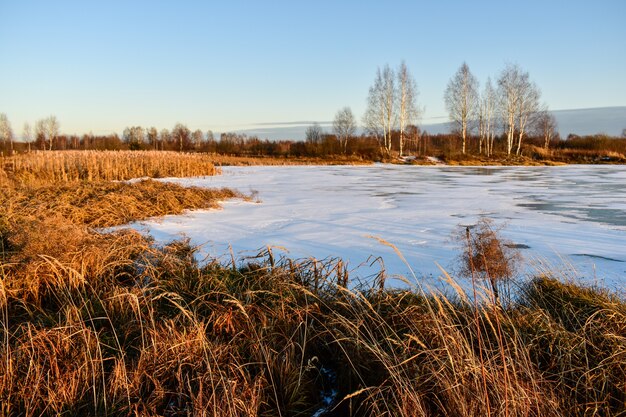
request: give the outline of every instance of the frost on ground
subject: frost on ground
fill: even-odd
[[[378,273],[379,265],[373,258],[381,257],[389,275],[403,276],[420,285],[439,285],[441,273],[439,266],[453,272],[459,248],[449,237],[458,225],[471,225],[481,216],[489,217],[497,223],[508,223],[503,235],[521,249],[529,271],[558,270],[562,276],[583,277],[589,282],[614,288],[623,286],[626,272],[626,166],[505,167],[461,167],[376,165],[372,166],[334,166],[238,167],[224,168],[222,176],[166,180],[185,185],[233,188],[243,192],[258,192],[259,202],[230,201],[223,203],[223,210],[198,211],[134,225],[150,232],[159,243],[186,236],[196,245],[202,245],[200,255],[215,257],[229,256],[229,245],[238,257],[252,256],[268,245],[286,248],[291,258],[310,258],[341,257],[349,263],[353,275],[367,279]],[[383,241],[393,244],[406,259],[407,265],[393,248]],[[389,279],[389,285],[404,285],[401,280]]]

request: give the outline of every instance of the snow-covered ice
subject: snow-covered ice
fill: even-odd
[[[517,244],[528,246],[521,251],[531,272],[543,268],[558,269],[568,276],[583,277],[591,282],[614,288],[622,287],[626,281],[626,166],[499,167],[478,167],[404,166],[379,164],[371,166],[295,166],[225,167],[221,176],[164,180],[186,185],[209,187],[230,187],[246,193],[256,191],[261,202],[226,201],[221,210],[204,210],[137,223],[134,227],[148,231],[160,243],[187,236],[193,244],[201,245],[200,255],[215,257],[229,256],[229,244],[239,257],[252,256],[267,245],[287,248],[289,257],[319,259],[338,256],[349,262],[350,268],[365,279],[378,270],[378,266],[368,267],[375,257],[381,256],[389,274],[403,275],[413,281],[411,267],[420,282],[435,283],[441,274],[438,264],[452,272],[460,248],[451,239],[452,232],[461,225],[471,225],[482,215],[508,225],[502,234]],[[410,268],[391,247],[378,239],[394,244],[402,254]],[[400,281],[391,281],[391,285],[402,285]]]

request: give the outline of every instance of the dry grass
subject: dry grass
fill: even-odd
[[[242,265],[197,264],[193,247],[183,240],[159,249],[138,233],[123,230],[106,234],[95,232],[90,226],[118,224],[131,217],[163,213],[213,201],[204,194],[150,181],[134,184],[90,183],[21,185],[8,180],[1,194],[0,235],[0,415],[13,416],[67,415],[162,416],[308,416],[323,408],[326,416],[622,416],[626,414],[626,302],[613,294],[541,276],[522,287],[518,295],[503,307],[488,301],[480,302],[462,291],[448,296],[417,291],[351,287],[348,274],[339,260],[297,262],[279,257],[269,249]],[[133,214],[116,211],[121,204]],[[323,397],[335,393],[328,405]]]
[[[52,182],[57,181],[91,181],[104,180],[109,181],[148,177],[154,178],[171,177],[182,177],[212,175],[219,173],[210,159],[206,154],[150,151],[56,151],[52,152],[36,152],[29,154],[20,154],[15,156],[0,158],[0,177],[11,177],[25,182],[38,181]]]
[[[206,189],[195,187],[184,187],[174,184],[148,180],[128,183],[96,181],[77,185],[71,183],[51,184],[34,187],[19,187],[10,191],[10,196],[5,193],[4,200],[11,213],[16,214],[25,219],[43,219],[60,215],[73,223],[87,225],[93,227],[108,227],[127,223],[131,221],[169,214],[179,214],[188,209],[216,208],[221,200],[237,197],[244,198],[241,194],[228,189]]]
[[[595,150],[591,149],[571,149],[565,148],[547,149],[535,146],[528,146],[526,152],[530,157],[536,160],[542,160],[566,163],[588,163],[621,164],[626,163],[626,156],[622,153],[616,151],[599,149]]]
[[[200,268],[193,260],[193,249],[181,241],[159,251],[137,236],[122,243],[117,235],[109,238],[99,252],[115,246],[117,255],[104,262],[97,256],[52,261],[37,297],[20,286],[26,278],[5,263],[2,293],[3,359],[0,364],[0,390],[5,414],[68,413],[74,415],[199,415],[242,416],[309,415],[323,406],[322,393],[337,390],[332,415],[464,416],[469,415],[548,416],[621,415],[624,411],[626,363],[626,304],[614,296],[541,277],[528,285],[519,300],[503,309],[490,304],[470,304],[465,294],[456,299],[435,294],[426,295],[408,290],[348,289],[337,285],[334,265],[306,262],[300,264],[268,254],[244,267],[212,264]]]

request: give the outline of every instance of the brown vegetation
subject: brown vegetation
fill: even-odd
[[[147,177],[155,178],[215,175],[218,171],[206,154],[199,154],[170,152],[142,151],[131,152],[127,151],[57,151],[55,152],[37,152],[26,154],[21,154],[10,157],[0,158],[1,166],[5,176],[9,176],[21,181],[91,181],[102,180],[111,181]]]
[[[510,283],[517,274],[517,269],[520,259],[519,252],[512,243],[504,239],[501,235],[502,225],[498,226],[490,219],[482,217],[474,226],[468,226],[459,232],[456,238],[461,244],[460,267],[460,275],[472,280],[474,287],[477,279],[488,283],[495,303],[500,305],[500,294],[504,291],[509,296]]]
[[[52,184],[35,187],[20,187],[10,191],[10,197],[5,196],[4,200],[10,205],[13,214],[23,218],[42,219],[59,216],[73,223],[82,224],[92,227],[108,227],[127,223],[131,221],[169,214],[179,214],[188,209],[215,208],[220,200],[244,196],[228,189],[208,189],[183,187],[175,184],[159,182],[152,180],[143,180],[135,183],[107,182],[100,181],[81,184],[71,183]]]
[[[132,184],[88,183],[23,185],[8,179],[2,184],[0,223],[0,414],[10,416],[68,415],[165,416],[199,415],[240,416],[352,415],[435,416],[499,415],[512,416],[617,416],[626,413],[626,302],[613,294],[541,276],[522,286],[517,296],[503,307],[479,301],[463,292],[447,296],[408,289],[354,288],[341,262],[296,261],[277,257],[270,248],[242,265],[209,263],[199,265],[194,258],[195,249],[182,240],[158,249],[137,232],[122,230],[103,234],[88,226],[120,224],[133,216],[144,216],[193,206],[198,198],[211,203],[210,194],[149,181]],[[128,215],[114,211],[119,204],[134,212]]]
[[[239,156],[235,156],[215,154],[210,154],[209,158],[217,166],[257,166],[262,165],[273,166],[312,165],[369,165],[373,161],[356,157],[337,155],[333,157],[323,158],[317,157],[287,157]]]
[[[528,146],[526,153],[534,159],[556,161],[566,163],[589,163],[596,164],[617,163],[621,164],[626,163],[626,139],[622,138],[616,138],[605,135],[580,136],[570,135],[567,140],[554,143],[550,149],[546,149],[535,145]]]
[[[542,137],[530,137],[526,139],[526,144],[522,146],[520,155],[508,155],[505,151],[505,142],[503,137],[495,137],[493,152],[489,157],[479,152],[480,140],[476,137],[468,137],[468,154],[461,154],[461,140],[454,135],[430,135],[424,134],[416,154],[421,155],[433,155],[452,165],[542,165],[565,164],[619,164],[626,163],[626,140],[602,135],[598,135],[582,137],[574,136],[569,137],[565,140],[553,140],[549,148],[545,149]]]
[[[0,385],[4,415],[64,413],[75,415],[308,415],[324,407],[322,395],[338,391],[326,415],[508,415],[512,416],[619,415],[624,412],[626,336],[626,304],[614,296],[541,277],[527,285],[519,301],[503,310],[487,304],[473,307],[462,293],[460,300],[408,291],[348,290],[336,284],[333,264],[297,263],[268,256],[243,268],[211,263],[200,268],[193,260],[193,248],[179,242],[158,251],[139,237],[119,232],[100,246],[92,244],[88,259],[50,259],[47,268],[23,272],[6,265],[2,291],[3,355]],[[112,248],[116,256],[106,256]]]
[[[398,130],[389,132],[388,151],[381,148],[375,136],[365,135],[351,137],[342,143],[332,134],[325,134],[320,131],[305,141],[282,140],[278,141],[265,140],[243,134],[224,133],[218,141],[213,138],[190,144],[182,149],[195,153],[181,153],[170,150],[179,148],[172,144],[165,147],[148,141],[141,141],[131,147],[117,139],[117,145],[112,145],[107,137],[89,139],[93,146],[83,146],[80,141],[68,140],[62,136],[57,138],[58,143],[75,143],[60,149],[139,149],[132,151],[116,151],[118,162],[99,162],[100,151],[77,152],[73,151],[54,152],[54,158],[39,153],[39,159],[1,158],[2,166],[9,170],[19,169],[24,173],[39,172],[43,176],[60,179],[90,179],[125,179],[142,176],[157,177],[199,175],[209,175],[213,172],[210,164],[225,165],[289,165],[312,164],[355,164],[376,162],[395,162],[402,141],[404,155],[417,157],[417,162],[428,156],[435,156],[449,164],[458,165],[545,165],[571,163],[626,163],[626,139],[604,135],[580,136],[571,135],[565,140],[554,137],[546,144],[545,137],[538,135],[526,137],[519,153],[508,154],[506,136],[492,136],[488,156],[484,138],[468,135],[466,139],[466,154],[462,153],[463,141],[457,134],[443,134],[431,135],[414,126],[409,126],[403,137]],[[16,152],[25,152],[27,148],[25,143],[15,143]],[[72,173],[65,167],[68,163],[77,169]],[[153,159],[153,163],[143,166],[147,159]],[[71,159],[79,159],[84,163],[78,164]],[[0,169],[0,179],[4,175]]]

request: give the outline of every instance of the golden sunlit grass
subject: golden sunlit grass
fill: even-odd
[[[1,165],[4,173],[0,172],[0,177],[10,176],[23,181],[69,181],[84,180],[89,181],[104,180],[108,181],[147,177],[157,178],[168,177],[182,177],[212,175],[219,173],[210,159],[206,154],[157,151],[56,151],[52,152],[36,152],[28,154],[20,154],[10,157],[0,158]]]
[[[152,180],[143,180],[133,183],[97,181],[82,183],[62,183],[42,185],[35,187],[21,187],[10,190],[10,198],[6,196],[11,212],[23,218],[42,219],[58,216],[77,224],[83,224],[93,227],[107,227],[167,214],[179,214],[188,209],[216,208],[220,200],[238,197],[243,198],[243,195],[228,189],[207,189],[195,187],[184,187],[171,183],[160,182]]]
[[[547,160],[565,163],[612,163],[621,164],[626,163],[626,156],[622,153],[610,150],[605,150],[567,149],[547,149],[535,146],[529,146],[526,153],[535,159]]]
[[[92,227],[120,224],[129,220],[209,205],[234,193],[181,188],[150,180],[133,184],[85,181],[27,184],[8,178],[0,190],[0,414],[8,416],[70,415],[159,416],[293,416],[302,415],[373,416],[618,416],[626,414],[626,302],[612,293],[562,282],[550,276],[540,276],[522,286],[515,297],[499,305],[487,300],[479,301],[456,285],[457,294],[426,293],[412,289],[386,289],[383,282],[371,287],[352,287],[347,269],[338,261],[295,261],[280,257],[270,248],[242,265],[195,262],[195,249],[183,240],[157,248],[145,237],[129,229],[102,234]],[[482,262],[479,269],[485,273],[492,263]]]

